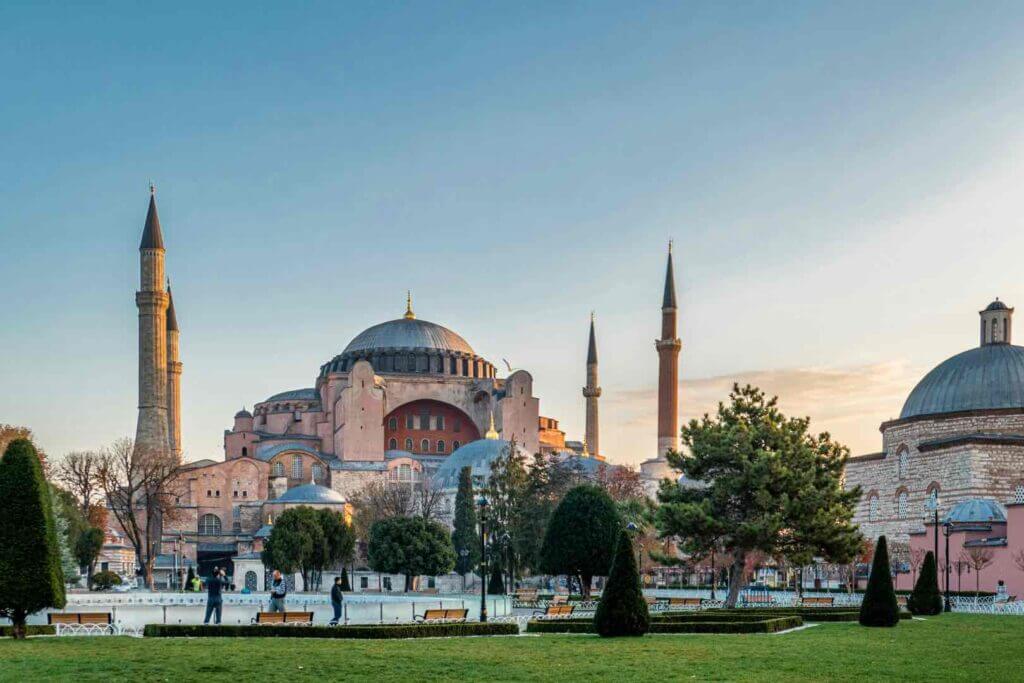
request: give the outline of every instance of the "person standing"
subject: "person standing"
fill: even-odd
[[[202,586],[201,579],[197,576],[193,576],[191,583],[191,590],[196,593],[201,592]]]
[[[332,620],[328,623],[333,626],[336,626],[341,618],[343,601],[342,580],[340,576],[337,576],[331,590],[331,602],[334,614]]]
[[[226,572],[222,569],[215,567],[212,575],[207,583],[208,599],[204,621],[204,625],[209,623],[211,615],[215,613],[215,622],[217,625],[221,624],[222,614],[222,592],[224,587],[227,583]]]
[[[286,583],[280,571],[276,569],[273,573],[273,577],[270,589],[270,612],[285,612],[285,599],[287,592],[287,588]]]

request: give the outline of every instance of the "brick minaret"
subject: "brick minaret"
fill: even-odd
[[[151,186],[151,196],[140,248],[140,289],[136,295],[139,324],[139,403],[135,447],[154,453],[165,453],[168,449],[167,378],[168,370],[166,325],[169,296],[164,290],[165,270],[164,266],[165,252],[155,200],[155,188]]]
[[[586,386],[581,390],[586,400],[586,427],[585,436],[587,448],[590,454],[595,455],[600,454],[599,445],[599,415],[598,400],[601,394],[601,389],[598,385],[598,365],[595,334],[594,319],[593,313],[591,317],[588,348],[586,370]]]
[[[182,452],[181,437],[181,382],[182,364],[179,357],[179,330],[176,318],[174,303],[169,280],[167,287],[168,303],[166,318],[167,402],[169,445],[172,453],[180,460]]]
[[[679,441],[678,412],[678,358],[681,348],[681,341],[677,336],[677,312],[672,255],[672,246],[670,241],[662,306],[662,325],[661,338],[655,342],[659,360],[658,415],[658,448],[657,457],[662,459],[668,450],[678,450]]]

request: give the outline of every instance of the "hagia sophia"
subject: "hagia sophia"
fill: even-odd
[[[207,459],[183,464],[178,484],[178,516],[164,525],[162,539],[179,543],[181,554],[201,566],[254,560],[276,514],[293,505],[335,506],[347,510],[348,500],[371,480],[413,485],[427,480],[454,492],[460,468],[469,464],[478,480],[485,480],[492,462],[515,445],[526,456],[538,453],[569,460],[587,473],[618,466],[606,462],[600,446],[597,334],[591,317],[583,394],[586,406],[585,437],[579,442],[567,441],[557,419],[543,415],[531,373],[520,368],[502,377],[494,364],[477,354],[469,342],[452,329],[417,317],[409,294],[402,316],[368,327],[318,369],[311,386],[279,392],[235,413],[230,428],[224,432],[224,460]],[[177,313],[164,270],[165,248],[152,187],[140,248],[141,287],[136,296],[139,320],[139,405],[135,447],[181,455],[181,373]],[[655,346],[660,359],[657,452],[640,466],[643,481],[651,490],[669,471],[664,453],[678,445],[678,357],[681,345],[676,335],[676,299],[670,246],[662,305],[662,334]]]

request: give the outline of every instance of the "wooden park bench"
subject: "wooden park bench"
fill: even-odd
[[[313,621],[313,612],[258,612],[252,623],[259,625],[268,625],[272,624],[281,625],[312,625]]]
[[[834,597],[803,597],[801,600],[801,607],[832,607],[834,604]]]
[[[463,608],[457,609],[427,609],[422,616],[416,616],[414,620],[421,623],[456,622],[465,622],[468,614],[468,610]]]
[[[668,610],[685,609],[699,609],[702,605],[702,598],[698,597],[667,597],[657,599],[658,604],[664,609]]]
[[[79,633],[92,635],[97,634],[113,634],[115,630],[111,613],[95,613],[82,612],[78,613],[48,613],[48,623],[56,626],[56,635]]]
[[[568,603],[568,595],[554,595],[549,602],[550,605],[563,605]]]
[[[574,609],[574,605],[566,604],[550,604],[543,610],[536,610],[532,615],[547,618],[570,617],[573,613]]]
[[[539,592],[537,589],[519,589],[515,591],[514,597],[517,601],[526,602],[536,602]]]
[[[776,600],[773,600],[771,594],[766,591],[765,592],[747,593],[743,595],[743,605],[774,605]]]

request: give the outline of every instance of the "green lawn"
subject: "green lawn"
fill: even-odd
[[[252,680],[297,682],[307,680],[400,680],[408,682],[467,679],[490,681],[593,681],[758,680],[788,681],[793,680],[939,680],[990,681],[1021,680],[1024,674],[1024,618],[1009,616],[948,615],[924,620],[904,621],[896,629],[868,629],[849,623],[822,624],[801,631],[774,635],[710,635],[650,636],[639,639],[603,640],[595,636],[557,635],[387,641],[353,641],[289,639],[211,639],[37,638],[24,642],[0,641],[0,681],[72,680],[77,681],[131,680],[136,681]]]

